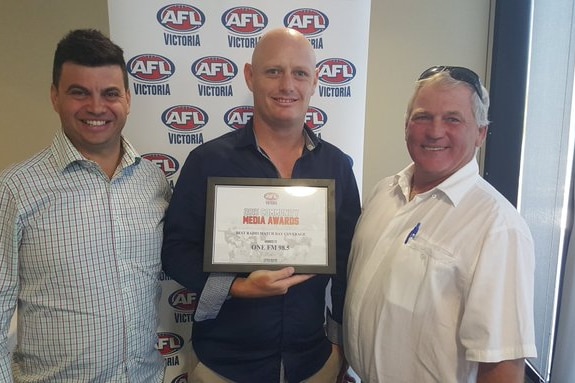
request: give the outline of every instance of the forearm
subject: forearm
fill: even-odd
[[[477,383],[524,383],[524,372],[525,366],[524,359],[518,359],[516,360],[509,360],[496,363],[479,363],[477,379]]]

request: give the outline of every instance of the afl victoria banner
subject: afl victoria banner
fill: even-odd
[[[108,0],[111,39],[124,49],[130,80],[132,108],[124,133],[142,155],[158,165],[163,170],[173,188],[188,153],[204,143],[234,129],[241,129],[252,114],[252,96],[244,82],[243,67],[250,60],[253,49],[263,34],[273,28],[284,26],[299,30],[308,38],[316,52],[319,83],[308,110],[306,123],[318,136],[336,145],[351,157],[359,188],[362,183],[364,127],[370,0],[318,0],[274,2],[266,1],[164,1]],[[165,382],[185,383],[192,364],[191,333],[193,316],[200,293],[187,290],[163,274],[158,348],[165,358],[167,366]]]

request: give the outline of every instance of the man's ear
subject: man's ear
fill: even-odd
[[[50,97],[53,108],[56,113],[59,113],[58,100],[58,91],[57,87],[53,84],[52,83],[50,90]]]
[[[319,79],[319,68],[316,68],[314,74],[313,89],[313,93],[314,95],[317,88],[317,86]]]
[[[252,85],[253,73],[253,68],[251,64],[247,63],[244,66],[244,78],[247,86],[250,91],[254,90],[253,89]]]
[[[481,146],[482,146],[486,139],[488,128],[488,126],[482,126],[478,128],[479,130],[479,134],[476,140],[475,146],[479,148]]]
[[[128,108],[127,113],[128,114],[130,113],[131,109],[131,93],[129,89],[126,89],[126,99]]]

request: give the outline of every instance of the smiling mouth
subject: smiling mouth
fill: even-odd
[[[101,120],[83,120],[84,123],[88,125],[96,127],[105,125],[109,121]]]
[[[297,101],[297,99],[291,98],[274,98],[275,101],[281,104],[288,104],[293,103]]]
[[[435,147],[423,146],[423,149],[427,151],[439,151],[444,150],[447,148],[445,147]]]

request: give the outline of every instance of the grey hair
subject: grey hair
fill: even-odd
[[[475,118],[476,122],[479,127],[487,127],[490,122],[488,119],[488,113],[490,101],[487,89],[481,84],[482,97],[480,98],[479,96],[472,86],[465,81],[457,80],[451,77],[448,71],[442,71],[427,78],[419,80],[416,82],[414,91],[408,103],[405,119],[406,125],[412,112],[415,99],[422,87],[427,84],[436,84],[442,87],[452,87],[462,85],[467,86],[471,91],[473,114]]]

